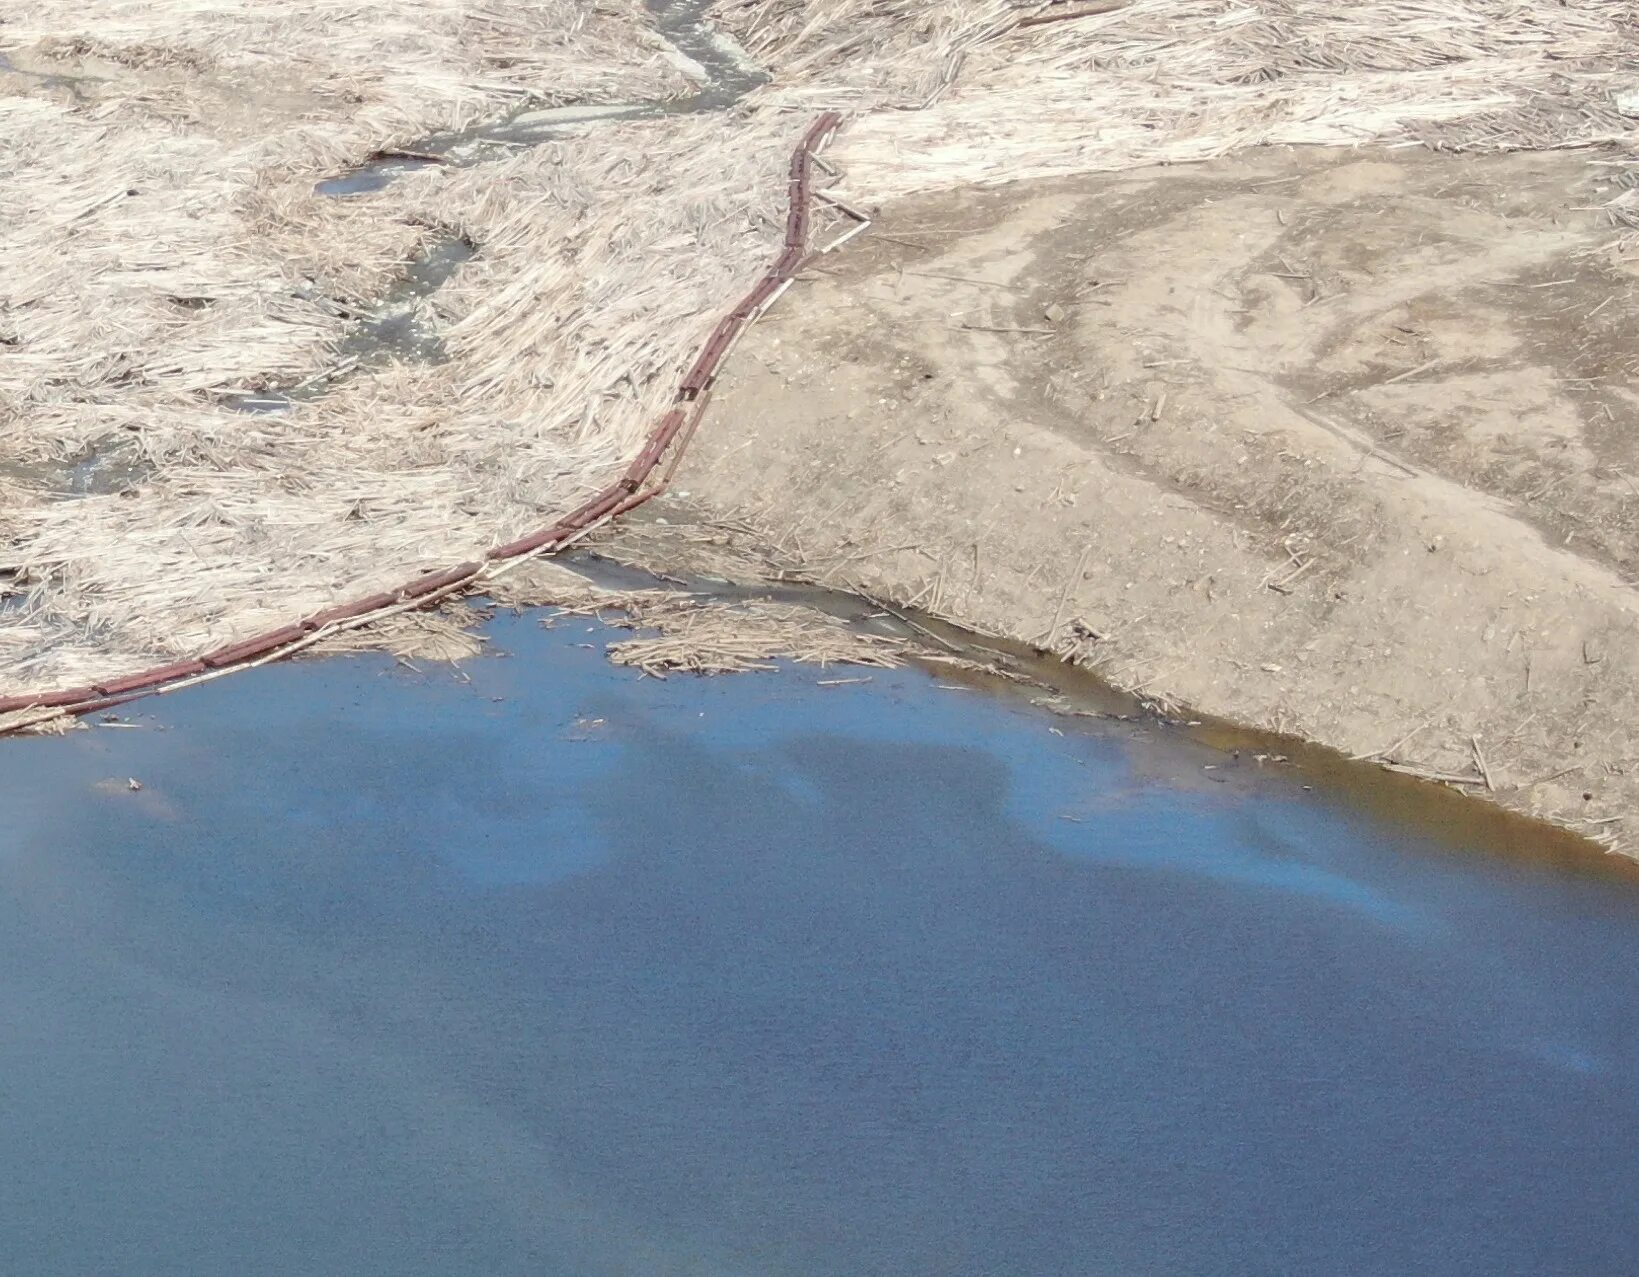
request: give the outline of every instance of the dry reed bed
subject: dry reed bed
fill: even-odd
[[[0,404],[10,413],[38,403],[110,396],[178,399],[205,390],[284,376],[310,367],[337,330],[335,317],[301,298],[312,293],[356,306],[370,301],[426,234],[423,225],[317,196],[313,180],[381,146],[493,114],[519,99],[614,98],[675,92],[685,84],[658,53],[635,1],[601,16],[572,0],[526,5],[436,0],[343,8],[315,0],[246,4],[68,4],[46,0],[0,25],[0,50],[19,66],[83,76],[74,91],[17,78],[0,101],[8,180],[0,186],[0,326],[12,344],[0,369]],[[40,432],[7,430],[37,448]]]
[[[595,617],[642,634],[607,645],[609,659],[659,678],[675,672],[731,673],[773,669],[780,658],[823,666],[844,663],[889,669],[904,664],[909,646],[900,639],[858,631],[841,619],[808,606],[769,599],[730,600],[666,589],[607,590],[551,563],[537,563],[499,582],[491,597],[508,607],[554,606],[544,623],[550,625],[562,617]]]
[[[0,185],[0,213],[16,231],[0,251],[0,468],[119,442],[152,471],[128,493],[68,501],[17,481],[0,490],[0,530],[24,587],[18,606],[0,614],[0,693],[89,681],[234,640],[538,527],[602,484],[632,454],[715,318],[779,250],[787,154],[813,108],[834,105],[857,113],[841,151],[851,189],[872,200],[939,186],[1193,159],[1266,142],[1434,141],[1475,146],[1560,146],[1612,138],[1632,129],[1608,105],[1634,43],[1629,4],[1486,0],[1334,6],[1314,0],[1138,0],[1117,11],[1020,28],[1020,16],[1060,14],[981,0],[753,0],[718,13],[777,80],[732,114],[612,125],[472,170],[426,170],[377,195],[336,202],[314,196],[312,178],[381,146],[495,111],[521,96],[627,101],[681,87],[631,3],[619,8],[426,0],[349,14],[313,0],[259,4],[49,4],[0,27],[0,50],[32,69],[58,58],[108,77],[73,96],[28,80],[0,100],[14,180]],[[245,417],[218,405],[219,392],[319,370],[344,324],[314,296],[360,309],[432,234],[466,234],[481,251],[425,308],[444,334],[449,362],[370,370],[286,417]]]
[[[461,559],[550,521],[612,477],[674,394],[678,369],[692,356],[723,297],[742,291],[776,253],[784,228],[776,216],[792,132],[782,120],[754,153],[769,162],[723,165],[728,123],[717,116],[633,125],[653,163],[641,183],[613,183],[607,171],[627,158],[598,140],[545,147],[483,170],[432,171],[393,190],[399,208],[434,210],[485,247],[484,257],[438,300],[447,311],[450,364],[393,366],[348,380],[331,394],[288,416],[248,416],[196,405],[151,409],[134,437],[156,469],[132,496],[39,504],[12,513],[47,591],[83,601],[93,638],[84,644],[64,643],[49,614],[25,609],[12,626],[39,625],[41,643],[14,665],[34,683],[82,681],[105,674],[109,635],[133,635],[117,673],[151,663],[151,654],[187,655],[407,578],[418,568]],[[156,614],[169,619],[152,646],[141,645]]]
[[[780,76],[779,100],[798,105],[825,100],[833,79],[881,105],[924,109],[872,112],[853,124],[838,155],[855,190],[871,200],[961,185],[1201,160],[1253,145],[1419,142],[1457,148],[1548,148],[1633,139],[1636,125],[1613,106],[1612,92],[1634,88],[1639,8],[1626,0],[1386,0],[1344,6],[1308,0],[1134,0],[1105,12],[1018,28],[1019,11],[994,3],[837,0],[852,18],[845,28],[813,20],[818,6],[795,0],[752,0],[731,9],[735,30]],[[895,75],[874,78],[859,52],[874,45],[888,49]],[[1037,19],[1106,6],[1066,0],[1022,15]]]
[[[0,206],[8,231],[0,250],[0,475],[113,447],[153,476],[126,495],[62,502],[43,484],[11,483],[0,506],[1,567],[19,567],[27,592],[0,620],[1,685],[7,692],[114,674],[242,634],[399,567],[423,565],[431,547],[459,546],[473,513],[525,522],[587,487],[631,436],[618,431],[591,453],[577,441],[586,405],[575,403],[573,431],[529,393],[510,403],[460,376],[393,368],[285,421],[225,411],[220,393],[301,376],[323,365],[349,311],[365,308],[430,236],[447,226],[439,209],[414,214],[388,201],[335,201],[313,193],[315,179],[385,144],[496,114],[515,101],[628,100],[690,87],[662,54],[639,5],[421,3],[353,10],[283,0],[267,5],[46,5],[0,27],[0,47],[17,67],[86,77],[72,91],[34,76],[1,75],[0,115],[8,171]],[[582,226],[588,202],[525,173],[527,158],[501,177],[516,195]],[[529,242],[474,201],[473,217],[496,231],[498,258],[509,234],[541,260],[563,260],[576,236]],[[528,494],[517,511],[495,500],[495,481]],[[555,431],[549,447],[533,447],[531,436]],[[592,366],[559,383],[597,376]],[[189,113],[161,108],[186,98]]]

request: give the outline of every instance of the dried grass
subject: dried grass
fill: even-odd
[[[49,736],[60,736],[87,726],[82,720],[60,709],[47,708],[22,710],[0,714],[0,735],[25,734]]]
[[[1202,160],[1253,145],[1417,142],[1451,148],[1536,149],[1632,139],[1632,124],[1615,108],[1614,93],[1631,85],[1639,10],[1625,0],[1387,0],[1343,6],[1310,0],[1135,0],[1111,12],[1017,30],[1004,4],[910,4],[901,0],[842,0],[863,40],[903,50],[923,39],[933,46],[915,57],[921,75],[904,72],[873,81],[852,47],[812,20],[820,5],[799,0],[758,0],[738,10],[737,25],[759,56],[800,73],[805,82],[783,92],[789,102],[824,102],[832,76],[880,106],[927,106],[926,110],[876,110],[850,129],[838,154],[855,190],[872,199],[969,184]],[[893,65],[902,69],[912,54],[896,51]]]
[[[564,616],[595,617],[625,628],[650,632],[608,645],[609,659],[659,677],[672,672],[722,673],[772,669],[778,658],[822,665],[847,663],[888,669],[904,663],[907,645],[901,640],[857,631],[841,619],[811,607],[767,599],[736,599],[664,589],[613,590],[599,586],[576,573],[551,563],[538,562],[496,582],[489,594],[498,605],[514,607],[555,607],[546,624]]]
[[[484,618],[467,606],[450,604],[438,611],[405,612],[381,618],[359,628],[335,633],[314,644],[309,650],[313,655],[334,655],[384,651],[403,660],[454,663],[473,658],[482,652],[486,639],[472,628]]]
[[[778,563],[789,559],[771,546],[764,544],[751,527],[742,524],[692,523],[682,516],[676,503],[669,503],[665,521],[631,519],[615,522],[585,544],[588,548],[614,561],[658,577],[672,576],[744,584],[767,582],[778,570]]]
[[[854,631],[844,621],[803,605],[756,599],[733,602],[656,590],[597,593],[563,605],[560,614],[596,615],[627,628],[655,631],[608,645],[607,654],[614,663],[633,667],[658,678],[674,672],[714,674],[776,669],[779,658],[823,666],[845,663],[887,669],[903,664],[903,641]]]
[[[744,285],[773,253],[789,124],[773,122],[748,163],[724,166],[727,120],[702,116],[627,126],[656,164],[641,185],[610,174],[630,157],[595,140],[544,147],[482,170],[428,170],[393,192],[398,209],[438,217],[484,246],[484,255],[438,296],[449,363],[387,367],[355,377],[288,416],[250,416],[175,395],[116,394],[107,402],[38,403],[25,416],[36,443],[54,437],[59,456],[108,438],[120,438],[152,472],[131,494],[68,502],[36,500],[6,511],[6,530],[29,581],[25,605],[0,627],[39,636],[8,669],[25,686],[79,681],[245,635],[533,529],[601,485],[637,446],[725,296]]]
[[[595,9],[569,0],[403,0],[339,11],[325,0],[39,1],[0,25],[0,50],[27,75],[0,73],[0,120],[10,161],[0,200],[0,518],[18,604],[0,613],[0,693],[87,681],[234,640],[535,528],[601,484],[630,455],[713,320],[778,251],[788,149],[813,108],[837,105],[857,113],[839,151],[853,190],[872,200],[935,187],[1200,159],[1253,144],[1382,140],[1469,146],[1566,146],[1628,134],[1609,97],[1634,49],[1632,5],[1590,0],[1400,0],[1341,8],[1314,0],[1140,0],[1107,14],[1016,30],[1019,10],[993,0],[752,0],[717,12],[777,80],[731,114],[588,125],[584,134],[470,169],[425,169],[377,195],[335,202],[313,194],[313,180],[382,147],[500,112],[510,103],[641,101],[684,88],[634,0]],[[367,369],[287,416],[246,417],[219,402],[227,391],[305,377],[328,365],[347,326],[433,237],[460,233],[480,251],[422,310],[442,336],[448,362]],[[91,453],[113,453],[142,476],[128,491],[65,501],[41,475]],[[45,73],[95,76],[66,90]]]

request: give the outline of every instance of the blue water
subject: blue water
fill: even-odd
[[[580,623],[548,633],[525,618],[492,627],[499,655],[421,676],[374,657],[271,667],[143,707],[142,728],[0,743],[0,1270],[32,1274],[884,1274],[1624,1274],[1638,1269],[1639,891],[1628,881],[1450,847],[1142,728],[1088,729],[909,670],[826,688],[815,671],[658,682],[607,667]]]

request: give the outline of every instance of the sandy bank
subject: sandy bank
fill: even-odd
[[[1447,778],[1469,791],[1625,847],[1624,821],[1639,813],[1634,724],[1639,721],[1639,407],[1634,246],[1590,209],[1612,194],[1584,153],[1451,158],[1417,150],[1354,152],[1276,149],[1200,164],[890,201],[871,234],[822,262],[786,307],[742,343],[683,473],[673,519],[745,519],[777,546],[784,565],[829,584],[862,589],[978,629],[1039,643],[1145,696]]]

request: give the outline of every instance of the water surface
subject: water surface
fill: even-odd
[[[140,728],[0,742],[0,1088],[0,1250],[7,1271],[36,1274],[650,1274],[1621,1273],[1634,1270],[1639,891],[1627,880],[1432,842],[1256,768],[1131,725],[1088,728],[907,670],[826,688],[846,670],[655,682],[606,666],[582,622],[550,632],[523,617],[493,626],[498,655],[420,676],[379,657],[272,666],[141,707]]]

